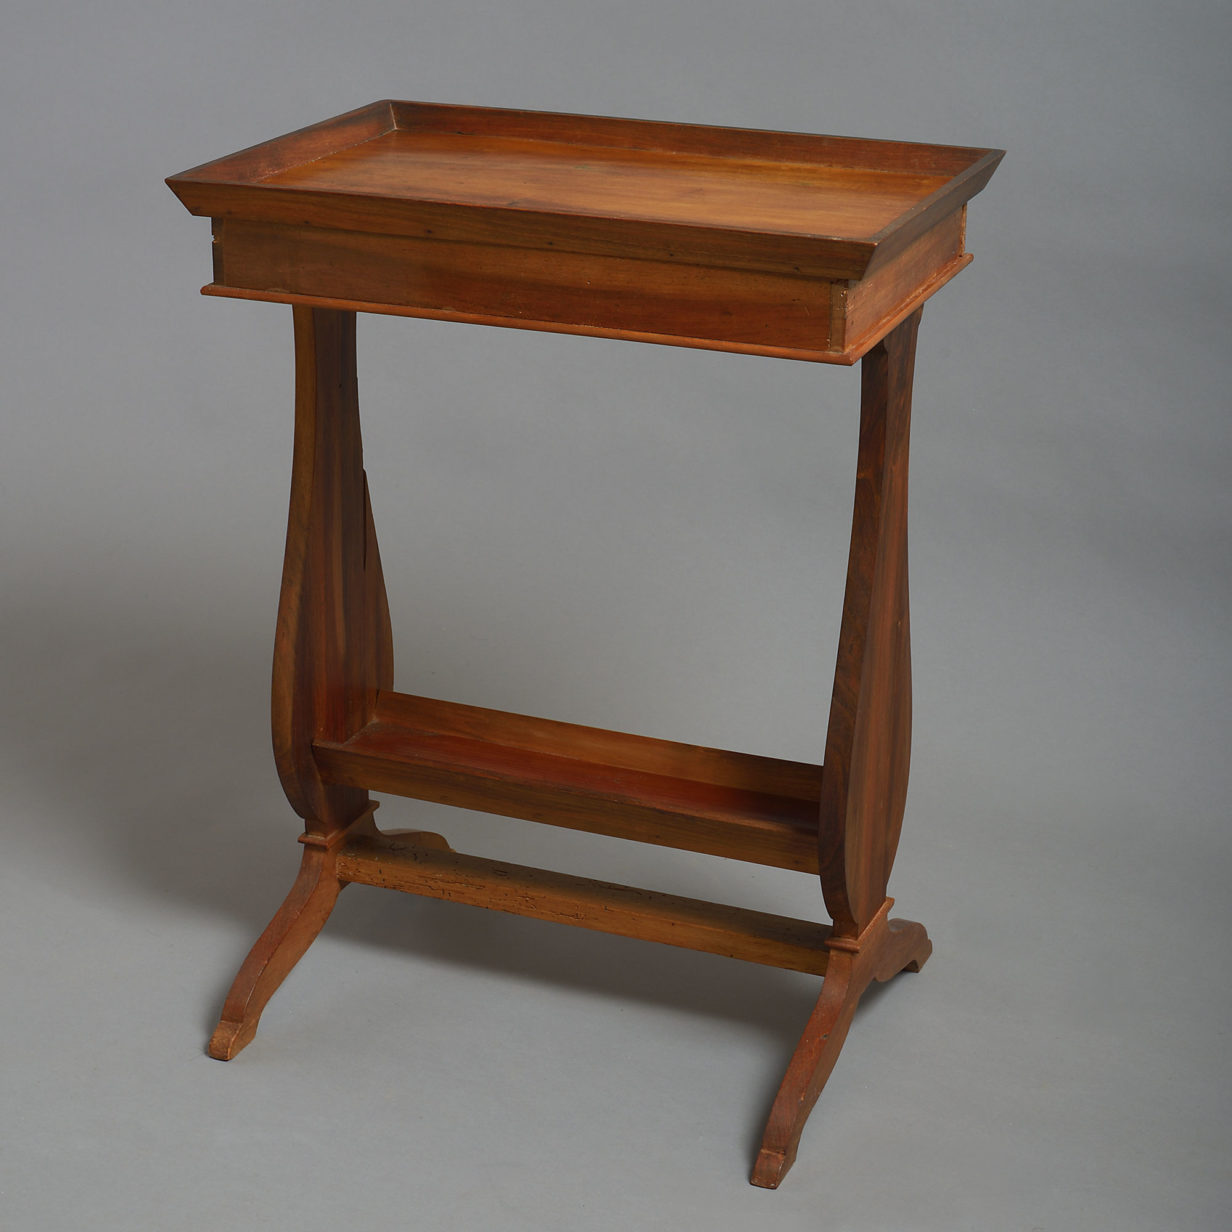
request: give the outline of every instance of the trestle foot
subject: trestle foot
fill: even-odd
[[[221,1017],[206,1049],[210,1056],[219,1060],[231,1060],[252,1040],[266,1004],[323,928],[345,883],[336,874],[337,852],[346,833],[370,821],[373,804],[350,826],[326,838],[304,837],[305,846],[299,873],[286,899],[248,954],[235,979],[224,1004]]]
[[[858,939],[833,938],[829,944],[830,957],[821,992],[776,1096],[750,1179],[752,1185],[776,1189],[794,1161],[803,1127],[837,1060],[861,996],[872,981],[885,982],[903,970],[918,971],[931,953],[931,944],[921,924],[887,918],[893,900],[889,898]]]

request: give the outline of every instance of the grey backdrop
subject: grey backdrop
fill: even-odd
[[[132,0],[8,5],[0,48],[3,118],[2,787],[0,1224],[9,1229],[1023,1229],[1221,1229],[1228,1226],[1229,539],[1230,11],[1226,3],[1044,0],[579,4]],[[753,1191],[744,1179],[768,1101],[816,991],[808,977],[355,888],[271,1006],[255,1045],[228,1067],[202,1051],[233,970],[294,877],[297,824],[280,794],[268,749],[267,688],[290,459],[291,315],[285,307],[203,299],[209,236],[160,183],[167,174],[384,95],[1005,147],[1009,157],[970,212],[972,267],[925,309],[917,376],[912,521],[916,726],[912,788],[893,892],[937,943],[928,969],[869,998],[782,1191]],[[361,394],[404,690],[751,751],[819,759],[849,526],[857,377],[832,367],[369,317],[361,323]],[[463,849],[806,915],[821,908],[809,879],[391,800],[386,822],[440,826]]]

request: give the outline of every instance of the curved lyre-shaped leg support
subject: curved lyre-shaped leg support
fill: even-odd
[[[908,461],[914,357],[920,313],[918,309],[876,345],[862,361],[860,434],[850,552],[822,775],[819,850],[822,890],[837,932],[853,939],[867,927],[883,904],[902,825],[910,761],[912,703],[907,554]]]
[[[863,360],[860,438],[850,555],[822,778],[819,849],[822,890],[835,925],[822,991],[775,1099],[751,1179],[754,1185],[775,1188],[794,1160],[803,1126],[834,1066],[862,994],[873,980],[884,981],[903,970],[918,970],[932,949],[921,925],[889,920],[886,892],[905,809],[911,738],[911,690],[907,552],[907,491],[910,412],[915,348],[919,309],[884,337]]]
[[[822,991],[794,1053],[771,1110],[751,1178],[753,1185],[775,1189],[794,1161],[803,1127],[831,1072],[841,1050],[861,996],[872,981],[885,982],[901,971],[919,971],[933,948],[921,924],[887,918],[893,899],[887,899],[871,924],[855,942],[832,940]]]
[[[312,754],[314,739],[344,740],[368,721],[377,692],[392,685],[392,640],[386,595],[363,463],[359,418],[353,312],[297,307],[293,310],[296,370],[295,435],[288,528],[273,664],[272,719],[275,758],[286,795],[305,823],[303,860],[297,882],[237,974],[207,1051],[215,1058],[229,1060],[253,1038],[263,1007],[323,927],[343,886],[335,871],[337,852],[346,836],[368,825],[375,805],[364,790],[324,782]]]

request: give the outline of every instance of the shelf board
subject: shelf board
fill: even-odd
[[[345,742],[314,742],[314,755],[324,778],[329,782],[750,862],[817,873],[821,766],[724,751],[392,693],[379,695],[372,721]]]

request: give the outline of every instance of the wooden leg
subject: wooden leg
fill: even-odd
[[[365,790],[326,783],[316,763],[312,748],[314,739],[344,741],[369,720],[377,693],[393,684],[392,638],[383,576],[363,463],[356,371],[355,312],[294,308],[296,378],[295,435],[288,528],[274,652],[272,703],[273,750],[284,790],[309,833],[325,836],[352,823],[369,800]]]
[[[328,840],[303,836],[305,846],[300,871],[290,893],[248,955],[229,991],[218,1026],[211,1037],[207,1052],[215,1059],[230,1060],[252,1040],[266,1004],[323,928],[346,881],[336,875],[337,855],[345,840],[361,836],[378,836],[391,848],[451,850],[443,836],[427,831],[377,831],[372,818],[377,806],[373,802],[350,827],[335,832]]]
[[[313,755],[314,738],[344,741],[369,720],[378,691],[392,686],[392,642],[385,590],[362,457],[356,373],[354,312],[295,307],[295,435],[288,529],[274,653],[272,719],[275,756],[283,787],[294,809],[306,821],[301,871],[286,900],[256,944],[236,977],[208,1050],[212,1057],[229,1060],[251,1040],[265,1004],[323,927],[343,884],[335,874],[336,854],[345,836],[368,823],[374,806],[364,789],[328,783],[322,778]]]
[[[766,1188],[776,1188],[794,1161],[803,1127],[835,1064],[862,994],[873,980],[885,982],[901,971],[918,971],[931,953],[932,945],[920,924],[888,919],[888,910],[893,900],[888,899],[874,920],[857,941],[832,940],[829,946],[831,953],[820,997],[805,1028],[772,1107],[751,1177],[752,1184]]]
[[[775,1099],[751,1179],[754,1185],[775,1188],[794,1160],[803,1126],[837,1060],[860,998],[872,980],[885,981],[901,970],[918,970],[932,949],[921,925],[889,920],[886,890],[898,842],[905,805],[911,741],[911,688],[907,553],[907,475],[913,368],[919,309],[887,335],[862,361],[860,437],[850,554],[822,777],[819,826],[819,860],[822,888],[835,929],[822,991]]]
[[[227,996],[219,1023],[210,1040],[207,1053],[216,1060],[230,1060],[252,1040],[265,1005],[320,932],[331,912],[344,883],[335,874],[336,850],[340,842],[305,844],[300,872],[288,896],[250,952],[239,971]],[[339,840],[346,831],[338,831]]]
[[[907,495],[909,434],[914,353],[920,313],[918,309],[872,349],[862,362],[861,422],[851,544],[822,776],[819,854],[822,887],[829,912],[839,934],[854,938],[866,928],[883,904],[902,824],[910,759],[912,705],[907,560]]]

